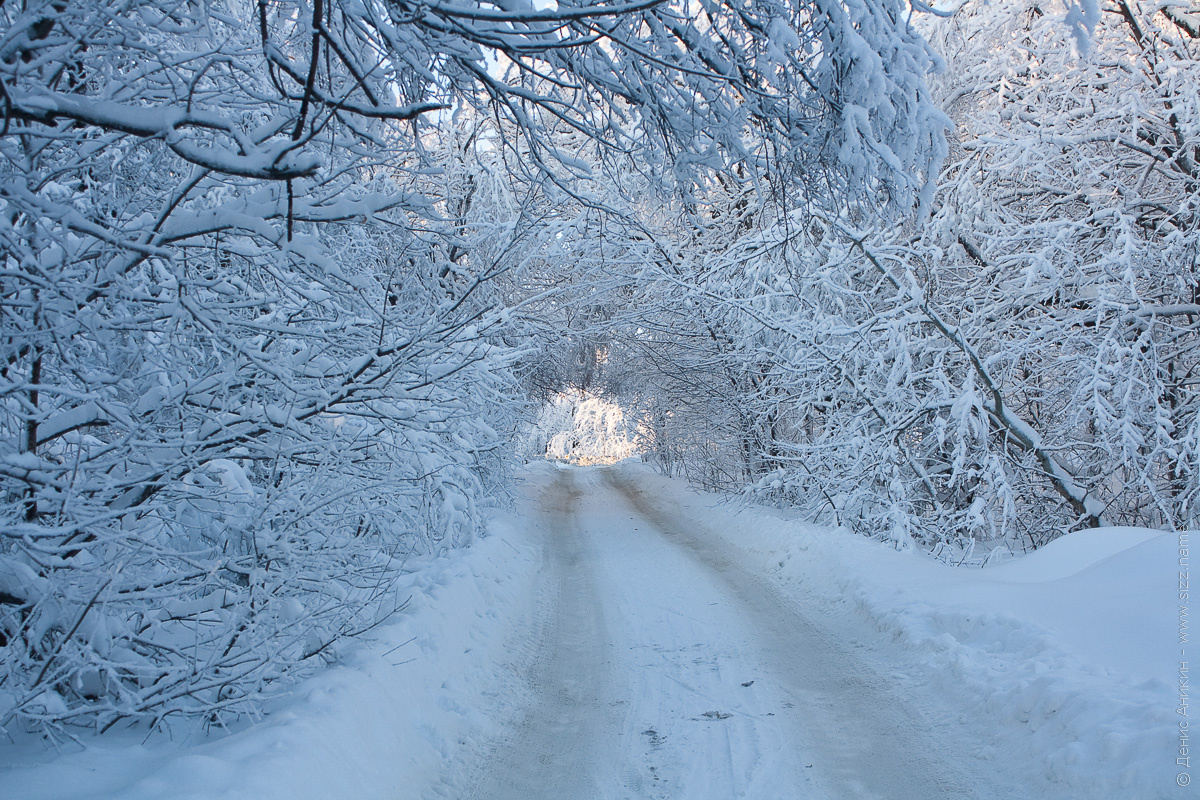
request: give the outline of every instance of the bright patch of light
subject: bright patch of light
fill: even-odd
[[[573,390],[558,394],[541,410],[537,422],[525,437],[525,449],[528,457],[540,457],[583,465],[614,463],[637,454],[637,424],[619,405],[589,393]]]

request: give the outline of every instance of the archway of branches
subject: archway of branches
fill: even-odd
[[[1196,14],[1182,6],[1118,0],[1111,15],[1055,18],[1036,4],[965,2],[948,18],[918,14],[899,0],[657,0],[615,4],[432,2],[111,3],[60,0],[0,4],[0,299],[0,730],[23,725],[63,738],[70,729],[252,715],[263,697],[401,607],[393,588],[409,555],[469,545],[491,506],[509,491],[522,431],[568,403],[572,422],[536,448],[580,459],[613,458],[629,444],[667,473],[768,501],[905,546],[980,539],[1034,548],[1069,529],[1119,523],[1186,529],[1200,523],[1200,131]],[[583,407],[598,437],[575,437]]]

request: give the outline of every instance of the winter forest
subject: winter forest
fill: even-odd
[[[0,0],[0,732],[34,732],[57,743],[137,724],[144,733],[253,717],[263,697],[335,659],[344,640],[374,629],[405,606],[392,587],[414,556],[470,549],[487,514],[512,496],[512,471],[528,460],[571,454],[562,434],[580,408],[622,440],[589,460],[639,456],[664,474],[909,549],[1027,553],[1070,531],[1116,525],[1179,531],[1200,527],[1200,6],[1187,0],[83,0]]]

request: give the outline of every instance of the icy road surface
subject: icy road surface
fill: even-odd
[[[629,798],[804,798],[825,799],[998,797],[996,782],[952,760],[963,747],[945,739],[954,731],[926,723],[925,715],[837,637],[806,616],[767,581],[748,572],[718,540],[675,523],[634,487],[609,470],[561,470],[541,499],[547,516],[540,630],[525,645],[524,662],[534,701],[506,740],[495,742],[476,773],[471,797],[486,800]]]

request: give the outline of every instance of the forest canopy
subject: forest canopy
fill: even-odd
[[[949,11],[891,0],[645,0],[561,3],[377,0],[10,0],[0,5],[0,442],[0,728],[69,736],[78,728],[189,719],[220,726],[404,606],[392,588],[409,555],[467,545],[507,490],[518,435],[542,402],[569,391],[602,395],[638,419],[645,454],[670,474],[806,509],[813,516],[906,546],[954,540],[1033,548],[1074,527],[1120,523],[1179,528],[1195,525],[1200,428],[1197,418],[1199,10],[1184,3],[964,3]]]

